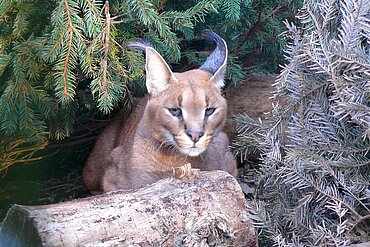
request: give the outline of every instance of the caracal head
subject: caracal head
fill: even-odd
[[[167,146],[174,152],[179,152],[187,156],[198,156],[206,150],[212,139],[221,129],[225,123],[227,108],[226,100],[221,96],[221,89],[224,84],[224,74],[226,69],[227,55],[227,47],[225,41],[216,34],[210,31],[205,36],[216,43],[216,48],[209,56],[203,65],[198,69],[188,71],[180,73],[173,73],[161,55],[153,48],[149,46],[141,47],[145,48],[146,56],[146,85],[150,98],[146,108],[144,116],[149,130],[153,138],[163,146]]]

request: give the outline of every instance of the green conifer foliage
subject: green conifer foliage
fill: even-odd
[[[16,157],[20,157],[23,145],[26,153],[31,146],[38,150],[45,147],[45,143],[52,139],[60,140],[73,134],[75,121],[82,116],[89,117],[98,109],[105,114],[109,113],[121,102],[129,98],[129,89],[135,85],[135,81],[143,81],[143,63],[142,54],[126,50],[124,43],[145,37],[166,54],[169,60],[176,62],[180,59],[179,39],[175,32],[187,33],[211,11],[217,11],[211,1],[202,1],[183,11],[164,11],[161,1],[106,1],[92,0],[24,1],[20,0],[12,1],[5,0],[0,3],[0,24],[2,32],[0,36],[0,94],[0,129],[1,145],[0,158],[3,164],[17,163]],[[18,155],[9,156],[11,146],[19,148]],[[4,164],[0,169],[9,167]]]
[[[275,95],[277,102],[265,123],[254,120],[245,115],[241,115],[236,119],[239,125],[240,138],[234,145],[236,152],[244,156],[256,149],[261,152],[261,164],[258,170],[257,188],[255,194],[256,201],[250,208],[250,215],[255,225],[261,232],[261,242],[267,246],[346,246],[357,241],[368,241],[370,210],[370,192],[369,188],[370,174],[370,52],[370,2],[361,0],[329,0],[315,1],[307,0],[298,15],[298,25],[286,22],[287,30],[285,34],[289,41],[286,50],[286,63],[277,79]]]

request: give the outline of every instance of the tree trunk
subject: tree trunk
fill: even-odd
[[[9,247],[20,246],[118,246],[256,246],[256,239],[255,232],[246,214],[244,196],[236,180],[229,174],[219,171],[201,172],[199,179],[194,181],[183,181],[172,178],[162,180],[145,188],[135,191],[117,191],[81,199],[52,205],[38,206],[28,206],[14,205],[9,211],[0,230],[0,245]]]

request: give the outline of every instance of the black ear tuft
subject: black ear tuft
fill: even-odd
[[[153,48],[153,47],[152,43],[146,40],[142,40],[144,41],[130,42],[128,43],[127,46],[129,49],[134,50],[144,51],[149,47]]]
[[[213,52],[209,55],[203,65],[199,69],[209,72],[213,75],[210,80],[215,83],[218,88],[221,89],[225,86],[224,79],[224,75],[226,71],[227,60],[228,52],[226,42],[218,35],[211,30],[207,30],[204,34],[204,37],[216,43],[216,47]]]
[[[144,51],[146,55],[146,62],[145,66],[146,72],[146,84],[147,90],[150,95],[155,95],[161,92],[167,88],[171,82],[177,81],[170,68],[166,62],[163,58],[152,46],[150,42],[144,41],[138,42],[131,42],[127,44],[127,47],[131,49],[136,50]]]
[[[199,69],[209,72],[212,74],[214,74],[223,66],[227,59],[227,48],[226,43],[219,35],[214,32],[210,30],[208,30],[204,32],[203,37],[214,42],[216,46],[215,50],[209,55],[204,63]]]

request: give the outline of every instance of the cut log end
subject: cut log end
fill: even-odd
[[[244,196],[236,180],[226,172],[218,171],[202,172],[198,180],[184,180],[171,178],[162,180],[145,188],[135,191],[116,191],[86,198],[52,205],[36,206],[26,206],[14,205],[7,214],[0,232],[0,246],[26,246],[51,246],[242,246],[249,247],[256,246],[256,237],[255,232],[247,216]]]
[[[191,163],[188,163],[180,167],[174,167],[173,170],[173,176],[178,179],[185,180],[194,180],[199,179],[200,173],[200,169],[193,168],[191,167]]]

